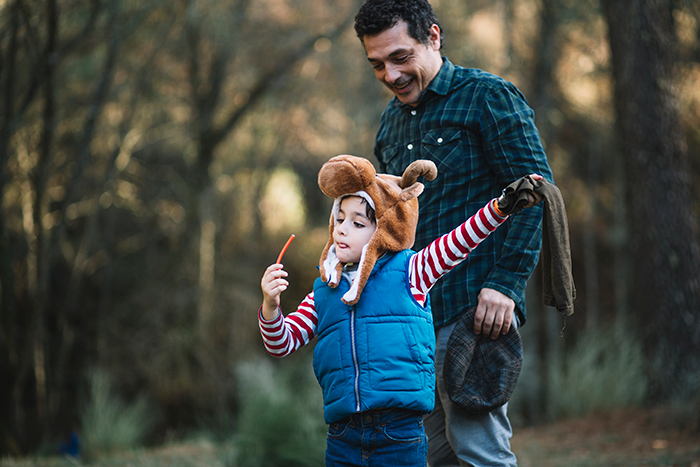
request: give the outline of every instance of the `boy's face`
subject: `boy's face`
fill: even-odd
[[[400,19],[394,27],[372,36],[365,36],[363,40],[368,60],[374,69],[377,79],[393,92],[401,103],[414,106],[418,104],[422,95],[439,71],[442,65],[442,60],[440,52],[440,31],[437,25],[432,26],[427,45],[421,43],[410,36],[406,22]]]
[[[339,212],[335,224],[333,234],[333,239],[338,259],[343,263],[356,263],[360,261],[362,249],[369,241],[376,228],[375,224],[367,217],[366,210],[365,201],[361,198],[357,196],[348,196],[341,200]]]

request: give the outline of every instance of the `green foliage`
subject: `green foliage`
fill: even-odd
[[[140,397],[130,403],[126,402],[114,392],[112,380],[104,372],[94,370],[90,376],[90,383],[89,394],[82,406],[80,417],[81,421],[83,440],[83,453],[86,459],[94,459],[115,451],[132,449],[141,445],[155,424],[155,417],[145,397]]]
[[[241,384],[242,399],[237,433],[231,441],[231,450],[223,461],[225,466],[250,467],[282,467],[323,466],[327,428],[323,420],[321,392],[313,376],[309,359],[295,356],[277,366],[268,359],[241,364],[238,373]]]
[[[625,326],[623,320],[619,320],[611,329],[591,331],[584,333],[573,348],[568,350],[565,356],[554,358],[549,374],[548,389],[555,417],[574,417],[581,416],[597,411],[616,408],[627,408],[640,406],[646,394],[647,383],[641,342],[636,338],[631,327]]]

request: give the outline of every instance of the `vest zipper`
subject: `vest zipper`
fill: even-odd
[[[359,380],[359,368],[357,356],[356,342],[355,327],[355,305],[349,307],[351,314],[351,337],[352,353],[354,369],[354,387],[356,402],[356,406],[355,408],[356,412],[360,412],[360,407]]]

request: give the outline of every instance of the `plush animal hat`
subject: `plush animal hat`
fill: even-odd
[[[409,165],[402,177],[386,174],[377,174],[371,162],[364,158],[348,155],[340,155],[331,159],[323,165],[318,175],[318,183],[323,193],[335,200],[329,227],[330,237],[322,253],[320,260],[321,279],[332,287],[336,287],[339,283],[344,265],[338,260],[333,242],[333,236],[335,221],[342,198],[353,195],[362,197],[374,208],[377,226],[376,230],[363,250],[357,274],[349,291],[343,295],[342,301],[350,305],[357,303],[366,282],[378,258],[386,252],[398,252],[413,246],[418,218],[418,197],[423,191],[424,185],[416,180],[421,175],[431,181],[437,177],[437,168],[431,160],[417,160]]]

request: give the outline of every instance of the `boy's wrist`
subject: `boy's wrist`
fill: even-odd
[[[278,317],[280,312],[278,306],[269,307],[264,303],[260,308],[259,313],[260,317],[263,321],[270,322],[275,321]]]
[[[508,215],[502,212],[499,208],[499,203],[498,199],[494,199],[492,202],[492,206],[497,215],[504,219],[508,217]]]

